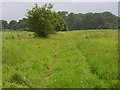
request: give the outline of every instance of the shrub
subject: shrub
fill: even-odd
[[[46,37],[50,34],[52,34],[56,32],[54,31],[66,30],[66,26],[64,20],[60,17],[62,16],[60,16],[55,12],[51,10],[53,7],[53,5],[51,4],[46,5],[48,4],[46,4],[41,7],[40,7],[36,4],[35,3],[35,7],[28,11],[27,16],[27,23],[28,29],[36,34],[37,36],[42,37]]]

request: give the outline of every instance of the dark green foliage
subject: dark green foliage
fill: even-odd
[[[63,18],[58,14],[60,13],[54,13],[55,19],[55,28],[56,26],[55,30],[60,31],[66,31],[68,28],[66,23]]]
[[[10,82],[14,85],[13,83],[18,84],[25,85],[29,87],[31,87],[30,83],[25,79],[27,77],[23,76],[20,72],[15,72],[11,77],[9,81]]]
[[[27,19],[25,18],[22,19],[18,21],[20,22],[17,23],[17,27],[18,29],[22,29],[26,28],[26,23]]]
[[[64,22],[60,16],[56,13],[51,10],[53,6],[52,4],[48,4],[48,5],[46,4],[41,7],[40,7],[36,4],[35,3],[35,7],[28,11],[27,16],[27,20],[28,18],[27,23],[28,27],[30,31],[35,32],[36,36],[42,37],[46,37],[50,34],[54,33],[56,29],[58,31],[62,30],[65,30],[66,27]]]
[[[21,74],[16,72],[16,73],[13,74],[10,80],[10,82],[20,84],[25,84],[25,80],[24,79],[21,75]]]
[[[12,29],[15,30],[17,29],[17,21],[16,20],[12,20],[9,22],[9,26],[12,31]]]
[[[105,27],[106,28],[111,28],[109,29],[114,28],[116,28],[114,29],[118,28],[118,18],[116,16],[109,12],[104,12],[102,13],[104,17]]]
[[[12,34],[11,38],[14,39],[15,38]]]
[[[5,29],[9,28],[9,26],[7,22],[8,21],[2,20],[0,20],[0,29]]]
[[[68,12],[62,11],[63,12],[58,12],[64,19],[66,22],[68,26],[69,30],[73,30],[86,29],[117,29],[118,27],[118,17],[109,12],[97,13],[88,13],[84,14],[80,13],[79,14],[69,13],[68,15]]]
[[[52,30],[54,29],[52,24],[50,24],[52,19],[51,13],[52,15],[51,11],[51,7],[46,5],[45,5],[41,8],[36,4],[34,8],[33,9],[28,11],[27,18],[28,16],[28,22],[27,20],[29,30],[36,33],[36,35],[46,37],[48,34],[54,32]]]
[[[8,25],[7,21],[3,20],[0,20],[0,29],[5,29],[3,30],[7,29],[14,30],[19,30],[27,28],[26,27],[26,23],[27,19],[25,18],[22,19],[17,22],[16,20],[11,20]]]

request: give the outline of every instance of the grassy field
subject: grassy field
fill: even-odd
[[[3,78],[2,81],[3,87],[18,88],[28,88],[26,87],[33,88],[42,88],[46,87],[51,88],[101,88],[107,88],[118,87],[118,61],[117,63],[118,55],[118,35],[117,30],[80,30],[82,31],[77,31],[59,32],[53,35],[48,38],[32,38],[34,37],[32,33],[28,32],[3,32],[2,35],[2,66],[3,64],[2,70],[3,70],[2,74]]]

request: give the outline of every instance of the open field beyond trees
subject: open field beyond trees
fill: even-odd
[[[49,38],[34,38],[33,33],[30,32],[20,31],[2,32],[2,73],[3,79],[2,81],[3,87],[21,88],[25,87],[34,88],[42,88],[46,87],[53,88],[85,88],[89,87],[98,88],[103,87],[101,88],[108,87],[118,87],[118,35],[118,31],[116,30],[82,30],[78,31],[73,31],[59,32],[50,36]]]

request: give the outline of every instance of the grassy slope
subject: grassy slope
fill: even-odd
[[[87,87],[117,87],[117,80],[118,74],[117,69],[118,71],[117,64],[118,53],[117,51],[118,47],[117,36],[117,31],[107,30],[106,32],[105,30],[101,31],[100,30],[96,31],[96,30],[91,31],[87,30],[89,31],[78,31],[64,32],[60,32],[54,35],[50,36],[50,38],[33,38],[32,33],[24,32],[3,32],[2,50],[3,54],[2,56],[3,60],[3,87],[57,87],[82,87],[80,88]]]

